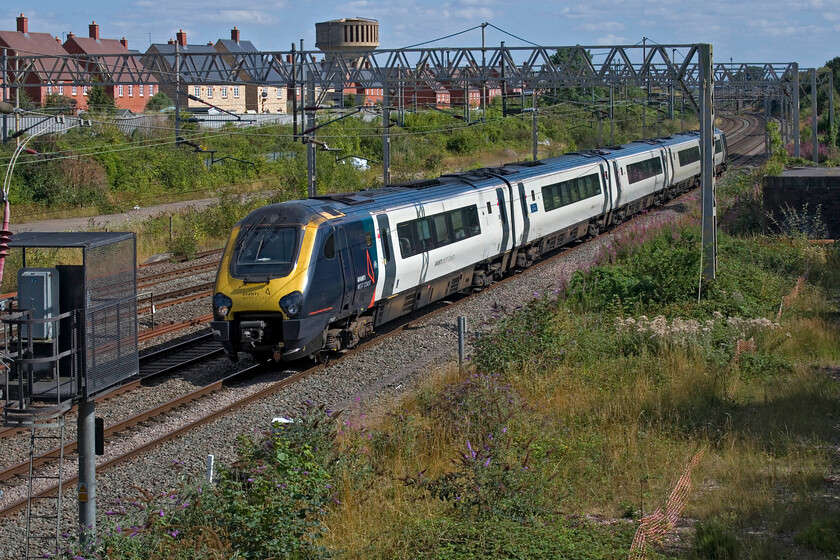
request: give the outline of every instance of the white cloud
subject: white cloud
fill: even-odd
[[[618,22],[600,22],[598,23],[588,23],[579,25],[574,28],[577,30],[587,32],[604,32],[621,31],[625,29],[625,25]]]
[[[618,45],[625,44],[626,38],[623,36],[618,36],[613,34],[609,34],[604,36],[598,37],[596,40],[598,44],[605,45]]]

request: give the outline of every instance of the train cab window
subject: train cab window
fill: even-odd
[[[487,203],[487,210],[488,214],[492,214],[492,204],[489,200]]]
[[[335,234],[331,233],[326,240],[324,244],[324,257],[330,260],[335,257]]]
[[[231,262],[231,275],[238,278],[248,277],[255,275],[261,278],[270,277],[283,277],[289,273],[295,261],[299,247],[299,226],[281,225],[279,217],[268,224],[266,220],[246,225],[241,233],[236,245],[234,257]]]
[[[720,139],[719,138],[715,140],[715,153],[721,153],[722,151],[722,143]]]

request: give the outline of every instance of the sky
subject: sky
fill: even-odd
[[[179,0],[172,2],[157,0],[85,0],[76,3],[65,0],[6,0],[0,12],[0,30],[16,30],[16,17],[22,13],[29,18],[29,31],[50,33],[63,39],[69,31],[87,37],[90,22],[98,22],[101,38],[126,38],[130,48],[144,52],[151,43],[164,43],[183,28],[191,45],[230,38],[231,27],[240,28],[242,40],[250,40],[259,50],[272,51],[288,50],[302,39],[306,50],[315,50],[315,23],[345,17],[364,17],[379,21],[381,48],[402,48],[457,33],[488,23],[485,34],[487,46],[529,46],[528,42],[545,46],[586,45],[631,45],[643,42],[663,44],[712,43],[714,62],[769,63],[799,62],[800,68],[823,66],[828,60],[840,55],[840,0],[626,0],[618,2],[611,0],[424,0],[352,0],[346,3],[320,0]],[[480,47],[482,30],[477,29],[428,45],[439,47]]]

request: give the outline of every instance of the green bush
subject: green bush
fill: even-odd
[[[718,519],[698,522],[695,527],[695,539],[694,552],[696,558],[704,560],[735,560],[740,557],[742,547],[736,536],[727,524]]]

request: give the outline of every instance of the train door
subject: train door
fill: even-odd
[[[344,227],[340,226],[336,228],[336,233],[338,238],[339,254],[341,265],[343,287],[344,287],[340,312],[349,309],[352,302],[355,290],[355,269],[347,233]]]
[[[381,243],[382,255],[380,266],[380,281],[381,286],[380,298],[387,298],[393,295],[396,275],[396,263],[390,228],[389,218],[387,214],[380,214],[376,216],[379,233],[378,237]]]
[[[501,224],[502,236],[499,253],[504,253],[514,246],[512,217],[510,214],[509,204],[505,201],[507,200],[505,190],[499,186],[496,190],[498,205],[499,219]]]
[[[377,258],[377,250],[373,242],[374,234],[374,225],[371,217],[361,220],[346,224],[344,228],[347,241],[350,268],[346,271],[351,273],[350,280],[352,287],[351,301],[354,309],[365,309],[372,306],[376,284],[378,265]]]
[[[621,179],[621,175],[619,171],[619,166],[617,161],[613,161],[613,171],[615,187],[616,191],[616,195],[613,201],[613,211],[617,210],[623,203]]]
[[[601,212],[602,214],[606,215],[612,207],[613,201],[613,191],[610,179],[608,164],[602,163],[599,166],[601,174],[601,180],[604,198],[603,206]]]
[[[671,157],[671,152],[670,148],[660,149],[660,156],[663,162],[663,170],[664,174],[660,184],[656,184],[656,190],[660,191],[665,188],[671,183],[671,179],[673,172],[673,167]]]

